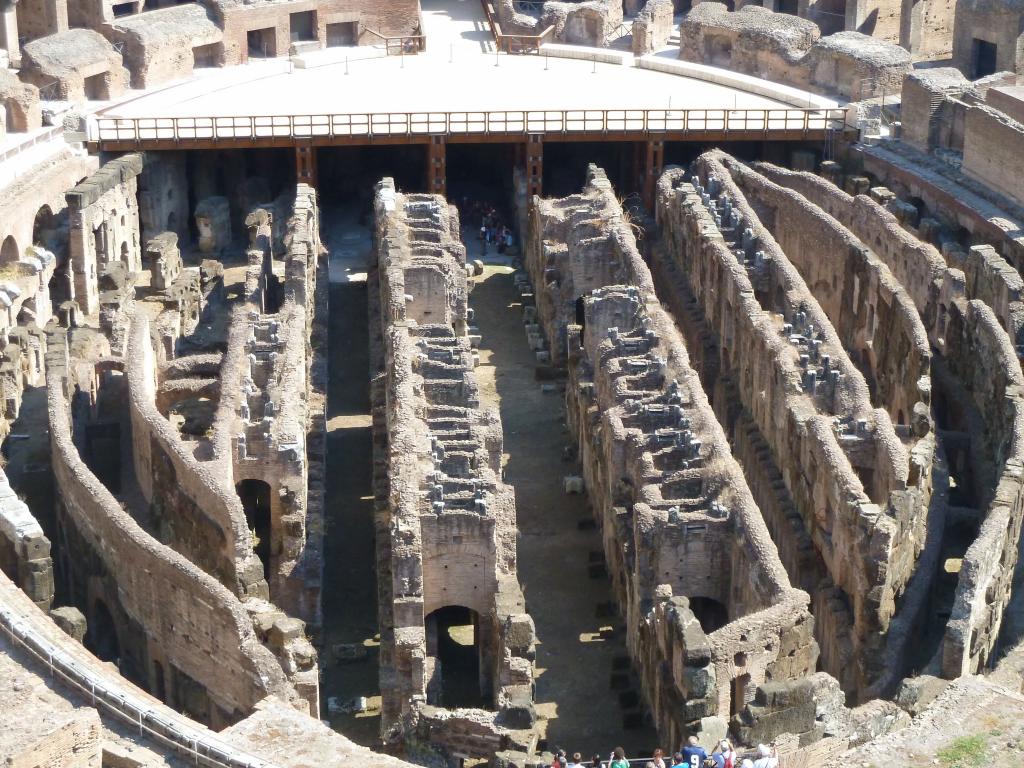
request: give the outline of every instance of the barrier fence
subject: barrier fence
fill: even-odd
[[[825,109],[776,108],[772,109],[654,109],[430,112],[208,117],[125,118],[101,117],[89,123],[88,140],[96,142],[121,142],[286,139],[368,139],[441,135],[454,136],[525,136],[529,134],[617,133],[694,135],[707,134],[765,134],[784,131],[808,135],[842,127],[845,120],[844,109]]]

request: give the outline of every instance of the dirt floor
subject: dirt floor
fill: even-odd
[[[380,743],[377,614],[372,487],[372,449],[369,386],[367,291],[365,282],[332,282],[330,290],[329,367],[326,510],[324,551],[323,636],[321,689],[322,717],[329,720],[333,727],[360,745],[375,746]],[[330,704],[345,706],[364,697],[369,708],[362,712],[338,712]]]
[[[499,408],[504,430],[505,480],[515,488],[519,529],[518,571],[539,639],[536,686],[538,713],[544,718],[548,749],[560,747],[589,756],[596,752],[605,755],[620,744],[631,758],[647,755],[657,745],[655,729],[647,725],[626,729],[619,693],[609,687],[613,664],[623,664],[626,654],[620,620],[606,610],[611,597],[608,576],[590,577],[590,567],[601,550],[600,533],[586,522],[592,520],[585,496],[563,494],[562,477],[575,473],[574,464],[563,462],[563,450],[572,442],[564,421],[564,394],[559,387],[547,394],[535,378],[535,355],[528,347],[510,267],[491,264],[477,280],[470,299],[482,337],[477,375],[482,403]],[[478,256],[472,243],[471,258]]]

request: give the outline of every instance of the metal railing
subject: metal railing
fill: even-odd
[[[185,718],[156,711],[150,702],[126,688],[112,682],[109,675],[103,675],[78,661],[45,638],[32,627],[28,619],[4,605],[0,605],[0,630],[15,645],[47,667],[51,676],[83,695],[102,713],[138,730],[139,734],[185,757],[191,762],[211,768],[274,768],[274,764],[239,750],[204,730],[191,726]]]
[[[505,135],[594,133],[751,134],[784,131],[806,134],[843,126],[846,111],[839,109],[775,108],[771,109],[656,109],[536,110],[374,113],[262,116],[134,118],[102,117],[90,122],[88,140],[96,142],[134,142],[140,145],[154,141],[269,140],[276,139],[364,139],[427,136]]]
[[[386,36],[379,32],[365,26],[364,31],[369,33],[383,41],[387,55],[411,55],[426,51],[426,36],[422,34],[418,34],[402,36]]]
[[[550,25],[538,34],[503,34],[490,0],[481,0],[481,4],[485,13],[490,30],[498,50],[511,54],[520,54],[539,53],[541,45],[551,41],[554,34],[554,25]]]

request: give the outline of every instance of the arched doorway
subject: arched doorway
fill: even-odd
[[[103,600],[97,599],[94,603],[88,624],[85,645],[96,656],[103,661],[117,663],[120,656],[120,648],[115,623],[108,608]]]
[[[34,220],[32,241],[34,245],[53,251],[56,250],[59,233],[59,229],[56,218],[48,205],[43,205],[37,212]]]
[[[7,236],[0,247],[0,266],[5,266],[17,262],[20,257],[20,250],[18,245],[13,236]]]
[[[270,574],[271,539],[272,529],[271,500],[271,486],[262,480],[248,479],[236,484],[236,491],[242,503],[248,527],[253,536],[253,550],[263,565],[264,576],[269,582]]]
[[[428,693],[428,699],[435,705],[450,708],[487,706],[481,691],[481,664],[479,615],[471,609],[461,606],[445,606],[430,613],[426,618],[427,654],[435,658],[440,668],[440,685]]]

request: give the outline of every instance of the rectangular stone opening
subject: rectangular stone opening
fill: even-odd
[[[194,68],[210,68],[219,66],[221,44],[215,43],[206,45],[197,46],[193,48],[193,64]]]
[[[110,73],[102,73],[84,78],[84,91],[86,99],[92,101],[108,99],[108,86],[107,79]]]
[[[304,11],[290,14],[290,38],[292,42],[309,41],[316,41],[318,38],[317,34],[316,11]]]
[[[248,56],[251,58],[266,58],[276,56],[276,52],[275,29],[272,27],[262,29],[252,30],[247,31],[247,38]]]
[[[975,38],[973,41],[972,60],[974,73],[972,79],[984,77],[993,74],[997,71],[997,45],[991,42]]]
[[[115,4],[112,7],[113,18],[121,18],[133,15],[138,12],[138,2],[124,2]]]
[[[331,47],[354,46],[358,44],[358,21],[326,24],[327,40],[327,46]]]

